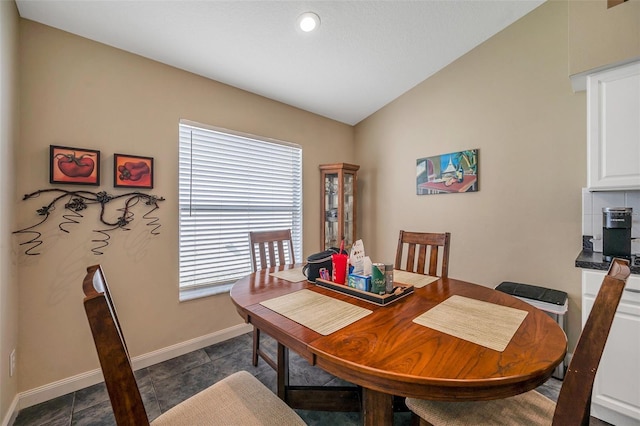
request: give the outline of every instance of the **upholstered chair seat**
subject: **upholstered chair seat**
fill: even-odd
[[[477,425],[526,425],[530,426],[541,425],[551,425],[556,404],[550,399],[536,391],[530,391],[522,394],[503,399],[489,401],[457,402],[450,402],[430,401],[411,398],[406,398],[406,405],[412,412],[432,425],[462,426]]]
[[[245,371],[240,371],[229,376],[167,411],[153,421],[152,426],[233,425],[267,425],[281,426],[306,424],[287,405],[253,376]]]
[[[422,400],[413,398],[406,398],[406,405],[419,419],[419,425],[449,426],[462,425],[501,425],[518,426],[545,425],[562,426],[589,425],[591,398],[595,377],[616,312],[630,272],[629,260],[614,258],[611,263],[608,273],[604,278],[575,348],[556,403],[534,390],[511,397],[487,401],[454,402]]]

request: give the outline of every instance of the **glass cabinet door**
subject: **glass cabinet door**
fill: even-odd
[[[338,173],[327,173],[324,178],[325,186],[325,190],[324,201],[325,205],[324,210],[324,248],[335,247],[339,247],[340,237],[338,215],[339,206],[338,199]]]
[[[344,175],[343,198],[343,205],[344,219],[343,234],[345,241],[345,246],[350,247],[354,243],[355,233],[354,201],[354,197],[353,190],[355,182],[355,174],[345,172]]]
[[[322,199],[322,215],[321,238],[322,250],[334,247],[338,247],[344,238],[345,248],[349,248],[356,239],[356,209],[357,171],[360,166],[343,163],[321,165]]]

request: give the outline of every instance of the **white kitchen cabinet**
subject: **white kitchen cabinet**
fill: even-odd
[[[640,276],[632,275],[628,280],[609,335],[595,381],[592,398],[591,415],[595,417],[617,426],[640,426]],[[582,322],[583,326],[592,307],[599,288],[606,273],[601,271],[588,270],[582,269]]]
[[[587,96],[588,182],[587,187],[591,191],[640,189],[640,61],[628,64],[589,75],[587,79]]]

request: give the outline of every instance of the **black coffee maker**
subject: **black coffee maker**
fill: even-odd
[[[631,259],[631,239],[632,217],[632,208],[624,207],[604,207],[603,210],[603,256],[606,261],[610,261],[615,257]]]

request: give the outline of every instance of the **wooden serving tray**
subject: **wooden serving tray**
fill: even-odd
[[[350,287],[342,284],[337,284],[331,281],[318,278],[316,280],[316,285],[363,300],[377,305],[384,306],[410,294],[414,292],[414,286],[400,283],[394,283],[395,287],[399,289],[395,293],[380,295]]]

